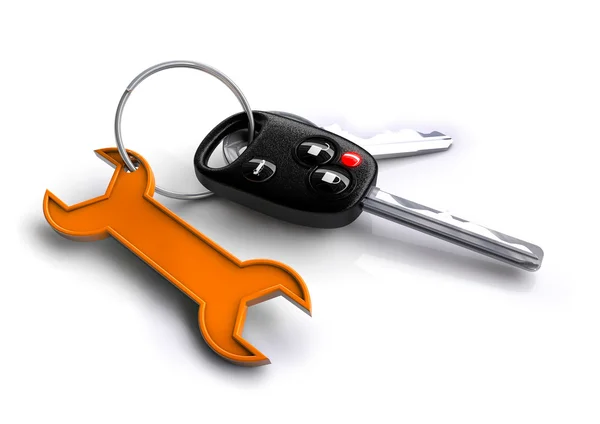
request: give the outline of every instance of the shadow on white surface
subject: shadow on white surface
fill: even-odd
[[[242,260],[259,257],[274,258],[290,265],[302,275],[309,287],[343,287],[345,281],[331,277],[338,267],[342,267],[344,276],[368,290],[370,286],[377,290],[387,284],[409,284],[415,286],[423,283],[423,276],[429,274],[427,281],[439,286],[476,283],[495,289],[526,293],[535,286],[536,275],[511,267],[405,227],[365,214],[346,228],[327,230],[303,227],[279,221],[223,199],[215,197],[203,202],[182,202],[159,199],[180,216]],[[182,324],[191,341],[192,354],[184,352],[189,346],[180,347],[187,359],[204,370],[209,369],[217,375],[235,379],[244,384],[268,379],[270,367],[246,368],[233,365],[219,357],[206,345],[198,328],[197,316],[198,306],[113,238],[91,243],[70,241],[55,233],[40,215],[27,217],[23,223],[33,249],[54,259],[59,266],[91,258],[108,267],[116,268],[122,277],[117,284],[133,285],[133,292],[152,304],[162,305],[157,319],[173,318]],[[297,323],[282,307],[294,309],[291,305],[271,301],[249,309],[244,336],[276,363],[291,362],[302,365],[310,360],[311,340],[317,330],[309,324],[305,329],[304,315]],[[159,343],[165,343],[159,333]],[[85,303],[87,299],[76,300]]]
[[[217,240],[239,257],[240,252],[251,251],[251,257],[270,257],[287,263],[302,274],[305,269],[313,267],[320,270],[319,274],[328,275],[332,268],[355,266],[372,275],[381,275],[377,266],[364,267],[366,256],[390,264],[385,273],[387,281],[397,277],[399,282],[416,273],[440,273],[440,284],[449,279],[480,283],[511,291],[527,292],[534,288],[537,273],[528,272],[414,230],[365,213],[350,225],[337,229],[321,229],[304,227],[280,221],[224,199],[215,197],[203,202],[201,207],[195,202],[175,202],[160,200],[178,215],[209,236],[216,227],[219,234]],[[320,281],[337,283],[335,279],[326,278]]]
[[[123,276],[123,280],[140,288],[144,295],[149,297],[153,303],[159,303],[175,317],[188,329],[194,340],[195,351],[198,355],[198,361],[209,364],[208,368],[212,369],[221,374],[250,381],[267,377],[267,367],[241,367],[224,360],[211,350],[205,342],[198,327],[198,305],[113,238],[92,242],[76,242],[65,238],[53,231],[42,218],[29,223],[28,227],[35,241],[35,246],[53,255],[63,255],[76,262],[78,255],[87,256],[93,256],[107,265],[118,269]],[[257,326],[268,329],[272,327],[272,321],[279,319],[267,308],[251,307],[245,324],[252,323],[253,327]],[[284,351],[291,349],[283,346]],[[86,302],[85,298],[80,302]],[[269,356],[269,352],[264,352]]]
[[[441,281],[449,279],[480,283],[511,291],[526,292],[532,290],[535,285],[536,278],[533,273],[516,268],[512,266],[419,232],[409,228],[388,222],[379,222],[379,218],[375,218],[371,226],[368,222],[358,222],[352,227],[356,237],[372,239],[360,260],[367,258],[376,259],[367,268],[371,274],[377,275],[381,264],[387,263],[392,264],[400,262],[415,267],[421,268],[423,272],[432,272],[442,275]]]

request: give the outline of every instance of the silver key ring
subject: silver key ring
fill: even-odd
[[[222,82],[233,92],[245,111],[249,120],[248,131],[248,144],[253,141],[255,125],[250,105],[241,91],[234,82],[221,72],[209,66],[197,62],[185,61],[169,61],[150,67],[138,75],[127,87],[121,98],[117,108],[114,125],[116,142],[119,153],[130,172],[135,172],[137,169],[127,153],[122,140],[121,129],[122,114],[126,103],[134,89],[144,80],[155,73],[172,68],[192,68],[210,74]],[[181,193],[168,190],[155,186],[155,192],[164,196],[176,199],[185,200],[191,200],[203,198],[214,194],[208,190],[203,192],[195,193]]]

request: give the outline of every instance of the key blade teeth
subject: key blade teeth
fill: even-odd
[[[452,145],[454,141],[452,137],[442,133],[438,131],[434,131],[430,133],[419,133],[423,138],[423,142],[425,143],[429,141],[433,141],[434,139],[440,141],[440,145],[445,146],[444,150],[448,150]]]
[[[528,271],[537,271],[541,266],[544,254],[539,246],[465,220],[444,212],[392,195],[374,186],[363,200],[363,210],[452,243]]]
[[[433,131],[429,133],[426,133],[418,132],[421,136],[425,138],[432,137],[449,137],[444,134],[438,131]]]
[[[453,143],[453,138],[445,136],[433,136],[417,140],[393,143],[369,144],[361,145],[366,150],[376,159],[401,158],[443,152],[449,150]]]

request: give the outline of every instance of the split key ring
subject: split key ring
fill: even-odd
[[[132,92],[140,83],[150,76],[161,71],[172,68],[189,68],[199,70],[215,77],[227,86],[234,94],[242,106],[248,118],[248,144],[253,141],[255,125],[251,108],[247,100],[239,88],[231,79],[221,72],[216,69],[201,63],[189,61],[169,61],[148,68],[133,79],[124,92],[119,102],[116,112],[114,125],[116,142],[119,153],[129,171],[134,173],[137,168],[127,153],[122,139],[121,128],[121,124],[124,107]],[[155,192],[164,196],[176,199],[185,200],[191,200],[204,198],[213,194],[211,191],[207,190],[203,192],[193,193],[182,193],[169,190],[156,186]]]

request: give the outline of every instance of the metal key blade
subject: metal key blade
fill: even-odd
[[[538,246],[450,215],[388,193],[374,186],[363,200],[363,209],[368,212],[439,238],[512,265],[530,271],[535,271],[540,268],[544,254],[542,249]]]
[[[345,138],[367,150],[375,159],[399,158],[439,152],[447,150],[452,146],[453,140],[452,138],[436,131],[426,134],[414,130],[406,129],[394,132],[388,131],[378,134],[370,138],[362,138],[342,129],[338,124],[322,128],[328,131]]]

